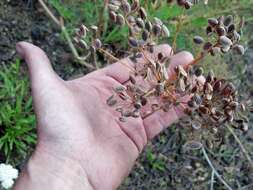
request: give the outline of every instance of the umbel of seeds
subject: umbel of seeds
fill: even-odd
[[[109,8],[109,13],[110,17],[115,24],[127,26],[129,30],[129,43],[132,54],[130,57],[134,64],[134,66],[129,74],[129,80],[121,86],[115,87],[112,95],[107,99],[107,104],[115,109],[119,114],[119,120],[123,122],[127,122],[127,118],[131,117],[136,118],[140,117],[146,118],[156,112],[167,112],[173,108],[178,108],[184,111],[185,115],[185,119],[192,128],[197,129],[203,128],[210,129],[218,129],[228,124],[243,130],[247,130],[247,119],[241,114],[247,110],[244,104],[239,102],[236,88],[231,82],[215,77],[211,70],[205,75],[203,68],[194,66],[208,54],[214,56],[219,53],[226,53],[233,49],[240,54],[244,54],[244,48],[239,44],[240,36],[238,32],[231,16],[208,19],[207,36],[215,36],[213,41],[205,41],[203,37],[197,36],[194,38],[194,42],[199,45],[203,45],[200,55],[186,67],[179,66],[175,68],[174,75],[168,77],[167,68],[171,61],[160,52],[156,58],[151,59],[147,54],[148,52],[152,53],[154,49],[155,41],[160,38],[169,36],[169,30],[159,18],[149,18],[144,8],[140,6],[139,1],[135,1],[131,4],[127,1],[110,1]],[[143,58],[145,62],[140,63],[136,60]],[[177,1],[178,4],[187,1]],[[185,101],[186,96],[191,97]]]

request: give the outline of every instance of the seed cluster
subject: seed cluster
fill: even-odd
[[[176,0],[177,4],[182,7],[186,9],[190,9],[193,5],[198,3],[202,0]],[[167,0],[168,3],[170,3],[174,2],[174,0]],[[204,0],[204,3],[207,4],[208,2],[208,0]]]
[[[120,26],[127,26],[129,30],[129,39],[128,37],[129,45],[136,51],[138,51],[138,48],[144,49],[148,49],[151,51],[155,44],[155,40],[161,37],[170,37],[170,32],[160,19],[154,18],[151,20],[148,19],[147,13],[143,6],[141,8],[139,0],[134,0],[131,4],[125,0],[111,0],[108,6],[109,10],[109,16],[112,22],[113,22]]]
[[[247,110],[245,105],[239,102],[237,92],[234,86],[231,82],[215,77],[212,70],[205,76],[203,68],[195,66],[196,63],[207,55],[215,56],[218,52],[225,53],[231,50],[235,50],[240,54],[244,54],[244,50],[243,46],[239,45],[240,35],[238,32],[231,16],[208,19],[207,34],[210,40],[206,42],[202,37],[197,36],[193,39],[196,44],[203,44],[203,48],[200,55],[188,67],[178,66],[174,69],[174,73],[169,75],[167,69],[170,63],[170,59],[159,52],[157,57],[151,59],[148,53],[153,53],[156,39],[169,36],[169,30],[159,18],[149,18],[145,10],[140,4],[138,0],[134,0],[131,4],[125,0],[111,0],[109,4],[109,14],[110,18],[115,24],[129,27],[129,44],[131,48],[132,55],[130,57],[134,64],[128,80],[121,86],[115,87],[113,94],[107,100],[107,104],[115,109],[119,114],[119,121],[126,122],[128,118],[146,118],[158,111],[168,112],[173,108],[178,108],[184,111],[186,116],[184,117],[185,125],[189,125],[194,129],[198,129],[205,128],[217,131],[223,125],[229,124],[244,131],[248,130],[247,119],[241,114]],[[190,1],[176,1],[179,5],[184,6],[186,2],[193,3]],[[139,58],[145,59],[145,63],[138,62]]]
[[[245,51],[243,46],[239,44],[240,39],[241,37],[239,33],[241,29],[241,26],[237,27],[232,16],[230,15],[226,17],[222,16],[217,19],[216,18],[212,18],[208,19],[208,25],[206,29],[206,33],[209,39],[211,39],[206,42],[202,37],[198,36],[195,36],[193,40],[196,44],[205,44],[203,45],[203,49],[202,54],[208,53],[214,56],[215,55],[219,53],[226,53],[230,51],[232,49],[239,54],[243,55]],[[211,40],[213,36],[214,40]]]

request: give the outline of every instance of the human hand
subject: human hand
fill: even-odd
[[[17,43],[17,51],[26,61],[28,65],[30,77],[35,111],[37,119],[38,143],[35,152],[29,162],[27,169],[18,181],[15,187],[17,189],[63,189],[60,185],[64,185],[66,189],[101,189],[105,190],[116,189],[122,181],[129,173],[139,154],[148,141],[182,116],[182,110],[171,109],[169,112],[157,112],[150,116],[144,119],[140,118],[129,118],[124,124],[118,120],[118,114],[110,107],[105,102],[112,93],[112,87],[118,86],[125,82],[129,77],[129,68],[119,63],[116,63],[107,67],[93,72],[83,77],[69,81],[62,80],[53,70],[47,57],[43,51],[37,47],[25,42]],[[171,63],[168,69],[170,74],[173,72],[173,68],[177,65],[190,63],[193,59],[192,54],[185,52],[181,52],[171,57]],[[161,45],[155,48],[155,57],[158,52],[162,52],[165,56],[170,56],[171,48],[167,45]],[[131,61],[127,58],[120,61],[126,63],[131,66]],[[37,176],[36,183],[31,179]],[[51,184],[51,188],[45,188],[44,184],[49,187]],[[58,170],[57,167],[63,167]],[[45,179],[51,179],[50,182]],[[47,178],[44,176],[51,176]]]

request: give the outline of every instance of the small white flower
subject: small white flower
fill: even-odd
[[[18,177],[18,170],[12,167],[11,165],[7,164],[0,164],[0,178],[1,184],[4,188],[8,189],[9,188],[13,185],[14,181],[12,181]]]
[[[2,182],[1,184],[3,188],[8,189],[12,187],[14,183],[14,181],[12,179],[8,179],[3,181]]]

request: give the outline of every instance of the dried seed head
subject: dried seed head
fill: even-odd
[[[194,43],[199,44],[200,44],[204,43],[204,39],[203,38],[199,36],[195,36],[193,39]]]

